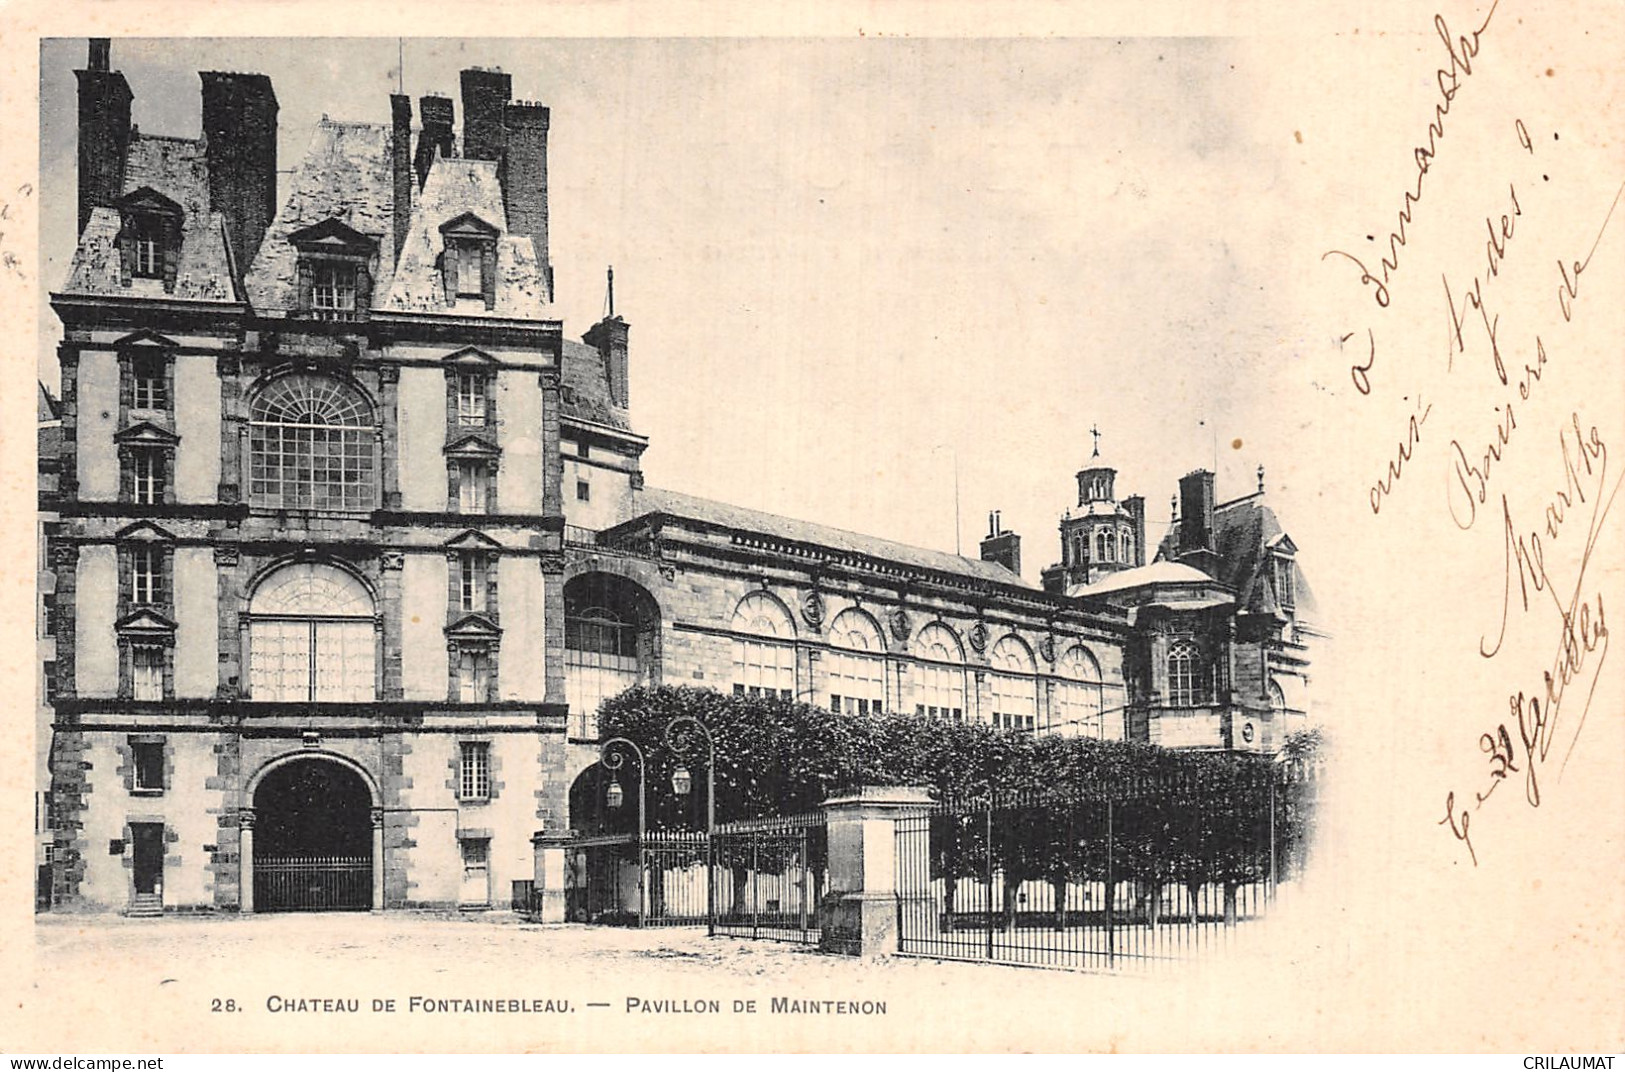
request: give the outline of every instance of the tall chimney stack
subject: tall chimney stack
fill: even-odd
[[[623,409],[629,408],[628,334],[629,326],[620,316],[613,316],[595,324],[583,337],[584,342],[598,350],[604,362],[612,404]]]
[[[1122,505],[1131,516],[1135,542],[1133,554],[1127,565],[1131,567],[1144,565],[1148,554],[1145,531],[1145,501],[1142,495],[1134,495],[1123,500]]]
[[[201,71],[203,126],[212,210],[223,214],[234,255],[241,270],[248,271],[277,208],[277,126],[278,104],[269,78],[264,75]]]
[[[505,144],[504,109],[511,96],[511,76],[502,72],[474,68],[462,70],[460,78],[463,113],[462,156],[467,159],[501,161]]]
[[[78,80],[78,229],[81,234],[94,208],[112,206],[122,194],[131,133],[131,105],[133,96],[123,73],[110,70],[110,39],[89,40],[87,68],[75,72]]]
[[[531,238],[548,301],[553,301],[554,289],[549,247],[548,177],[548,136],[550,120],[549,108],[539,104],[517,102],[508,104],[504,111],[506,146],[500,169],[508,230],[513,235],[527,235]]]
[[[1211,574],[1217,559],[1214,546],[1215,486],[1213,472],[1197,469],[1179,480],[1180,502],[1180,515],[1177,545],[1177,554],[1181,560],[1191,559],[1191,564]]]
[[[993,562],[1019,577],[1021,568],[1020,539],[1018,533],[1003,531],[1000,511],[995,510],[989,513],[989,534],[980,542],[980,558],[984,561]]]
[[[419,105],[421,127],[414,160],[418,189],[422,189],[437,153],[443,157],[450,157],[452,153],[454,114],[454,105],[450,98],[439,96],[425,96],[420,98]]]
[[[411,152],[411,109],[409,96],[393,93],[390,97],[392,124],[391,153],[393,189],[392,223],[394,255],[397,261],[404,243],[411,214],[412,186]]]

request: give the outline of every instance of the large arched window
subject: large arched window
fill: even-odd
[[[830,627],[830,642],[833,649],[828,656],[828,686],[831,710],[853,714],[881,713],[885,706],[885,671],[884,644],[878,627],[870,616],[859,610],[848,609],[836,616]]]
[[[571,709],[569,735],[591,739],[598,737],[597,714],[602,701],[641,683],[657,683],[655,651],[659,632],[659,607],[642,587],[609,573],[587,573],[570,580],[565,586],[565,656],[566,698]]]
[[[333,378],[314,374],[293,374],[276,379],[255,396],[250,407],[250,500],[254,506],[313,511],[363,511],[375,508],[375,455],[377,432],[371,407],[354,389]]]
[[[251,695],[254,700],[364,702],[376,699],[376,637],[374,603],[369,591],[357,578],[336,566],[319,563],[295,563],[273,572],[258,585],[248,605],[249,681]]]
[[[993,670],[991,677],[994,726],[1030,732],[1037,730],[1037,682],[1032,654],[1021,640],[1013,636],[1005,636],[993,647],[990,658]]]
[[[1104,563],[1113,561],[1114,540],[1110,531],[1106,529],[1098,529],[1095,534],[1095,561]]]
[[[733,640],[734,672],[733,685],[735,694],[766,695],[794,699],[796,683],[796,672],[793,622],[782,604],[767,593],[751,592],[741,600],[734,613],[731,628],[738,636]]]
[[[1099,738],[1103,736],[1103,689],[1098,661],[1081,645],[1074,645],[1066,651],[1057,664],[1057,672],[1060,678],[1056,694],[1059,722],[1058,731],[1067,735]]]
[[[920,661],[917,667],[916,711],[918,715],[962,721],[965,707],[965,677],[962,647],[952,631],[941,623],[931,623],[920,631],[915,643],[916,655]]]
[[[1180,640],[1170,644],[1168,660],[1168,705],[1176,707],[1187,707],[1208,704],[1211,700],[1211,670],[1199,646],[1190,640]]]
[[[1134,561],[1135,547],[1134,536],[1125,529],[1119,536],[1119,561],[1125,564],[1130,564]]]

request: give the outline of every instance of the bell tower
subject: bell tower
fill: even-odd
[[[1057,580],[1062,590],[1094,583],[1109,573],[1144,564],[1144,532],[1143,499],[1137,495],[1119,503],[1115,495],[1116,468],[1101,456],[1099,428],[1090,429],[1094,442],[1091,456],[1076,474],[1078,496],[1075,508],[1068,509],[1060,524],[1062,556]]]

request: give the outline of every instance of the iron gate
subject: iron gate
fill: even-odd
[[[1262,915],[1275,896],[1288,816],[1273,774],[1231,785],[1223,795],[1196,791],[1194,784],[1150,781],[1086,797],[1025,796],[938,805],[933,811],[900,819],[896,825],[899,952],[906,954],[1064,968],[1126,969],[1195,958],[1232,942],[1242,926]]]
[[[253,863],[254,905],[258,911],[342,910],[369,910],[372,906],[372,862],[370,857],[297,856],[289,857],[256,858]]]
[[[732,936],[818,944],[821,934],[818,909],[827,881],[827,834],[823,813],[736,822],[717,827],[712,875],[715,884],[714,933]]]
[[[657,831],[640,840],[634,833],[577,838],[567,856],[567,917],[574,922],[636,926],[708,926],[713,934],[812,943],[819,941],[818,904],[827,881],[827,841],[824,815],[816,814],[721,824],[710,838],[704,831]]]

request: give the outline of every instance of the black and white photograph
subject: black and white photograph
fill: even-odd
[[[16,361],[4,426],[15,571],[8,685],[33,725],[12,737],[8,943],[20,948],[15,1050],[40,1053],[1059,1052],[1612,1052],[1622,1044],[1625,693],[1605,621],[1625,574],[1608,441],[1625,434],[1620,11],[1495,0],[1433,9],[1393,3],[1248,22],[1181,4],[1142,12],[974,8],[754,13],[749,32],[670,8],[640,28],[586,9],[404,6],[329,13],[256,4],[194,22],[134,5],[102,20],[33,11],[9,77],[0,238]]]

